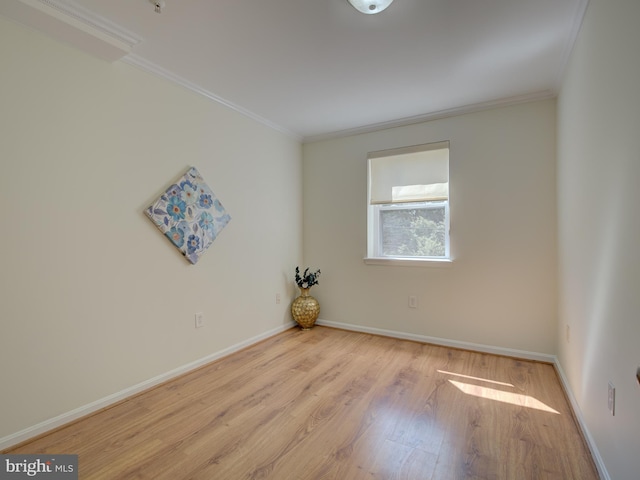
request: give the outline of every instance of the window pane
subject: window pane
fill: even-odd
[[[441,257],[445,257],[445,206],[435,208],[431,207],[427,208],[385,209],[380,210],[381,256]]]

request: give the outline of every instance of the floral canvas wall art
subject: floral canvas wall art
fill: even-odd
[[[173,184],[150,206],[144,212],[174,245],[192,264],[196,263],[231,219],[229,215],[196,168],[192,167],[189,171]]]

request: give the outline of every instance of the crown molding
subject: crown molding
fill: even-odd
[[[101,59],[112,62],[130,53],[133,47],[142,41],[140,37],[128,31],[103,17],[96,14],[76,4],[70,0],[1,0],[0,5],[0,14],[17,22],[47,34],[55,39],[71,45]]]
[[[299,142],[303,140],[302,136],[250,111],[225,99],[202,87],[172,72],[149,61],[135,54],[128,54],[120,60],[124,62],[172,82],[177,84],[191,91],[223,105],[266,126],[272,129],[280,132],[290,137]]]
[[[416,116],[408,117],[354,128],[331,132],[323,134],[304,137],[303,142],[304,144],[362,134],[371,133],[382,130],[410,125],[455,116],[477,112],[490,109],[525,103],[550,99],[557,97],[557,92],[549,90],[545,90],[539,92],[503,98],[485,102],[457,107],[424,114]]]
[[[567,67],[580,30],[582,25],[587,8],[590,0],[580,0],[576,6],[573,16],[573,22],[567,38],[567,41],[564,49],[562,53],[562,59],[560,63],[560,66],[556,75],[555,83],[556,89],[560,90]]]
[[[590,0],[580,0],[575,10],[573,26],[566,43],[562,64],[556,75],[556,88],[549,90],[447,109],[415,116],[314,135],[304,136],[288,129],[213,93],[200,86],[133,53],[131,49],[143,41],[141,37],[69,0],[0,0],[0,14],[80,49],[94,56],[110,62],[120,60],[177,84],[286,135],[304,144],[367,133],[475,112],[488,109],[546,99],[555,98],[567,66],[588,5]]]
[[[75,19],[94,30],[100,32],[125,44],[130,48],[132,48],[142,41],[141,37],[125,29],[121,26],[105,18],[90,11],[70,0],[35,0],[39,3],[56,10],[62,14]],[[34,0],[19,0],[23,2],[33,2]]]

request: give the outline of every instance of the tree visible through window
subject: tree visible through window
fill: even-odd
[[[380,208],[381,245],[381,256],[438,257],[444,257],[446,253],[445,235],[446,219],[445,208],[443,204],[436,206],[431,206],[427,204],[414,204],[409,208]]]

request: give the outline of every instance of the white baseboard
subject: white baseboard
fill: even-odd
[[[439,338],[383,329],[323,320],[319,319],[316,323],[320,325],[364,333],[368,333],[406,340],[410,340],[461,349],[544,362],[553,364],[557,371],[563,388],[570,403],[572,410],[589,448],[600,476],[602,480],[611,480],[595,442],[588,429],[581,411],[557,357],[558,356],[505,348]]]
[[[556,356],[552,355],[506,348],[440,338],[383,329],[323,320],[319,319],[316,323],[318,324],[341,329],[374,334],[395,338],[439,345],[443,346],[499,355],[544,362],[553,364]]]
[[[197,360],[110,395],[22,430],[4,437],[0,438],[0,452],[36,436],[42,434],[123,400],[136,394],[212,362],[279,333],[293,327],[296,323],[291,323],[280,326]]]
[[[275,328],[190,363],[78,408],[42,422],[10,435],[0,438],[0,451],[104,408],[174,378],[252,345],[288,329],[296,324],[292,322]],[[588,445],[601,478],[605,480],[611,480],[598,449],[587,427],[580,409],[557,357],[552,355],[452,340],[383,329],[323,320],[319,319],[316,324],[341,329],[427,343],[456,348],[550,363],[554,365],[580,428]]]
[[[567,378],[558,359],[556,358],[554,364],[555,367],[575,417],[586,441],[591,453],[601,479],[604,480],[611,480],[607,470],[595,442],[588,429],[580,408],[576,399],[571,389]]]

